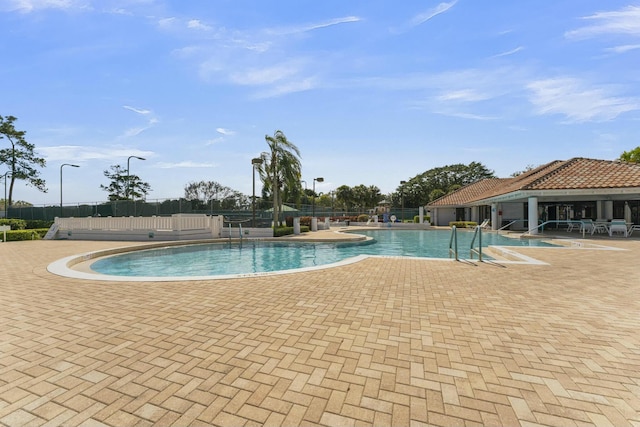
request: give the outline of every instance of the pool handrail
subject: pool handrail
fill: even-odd
[[[458,253],[457,234],[457,229],[455,225],[452,226],[450,241],[449,244],[449,258],[451,258],[452,251],[454,253],[456,262],[457,261],[459,261]]]
[[[478,260],[482,263],[482,227],[478,225],[478,226],[475,227],[474,235],[471,242],[470,247],[470,258],[473,259],[473,255],[475,252],[478,256]],[[477,236],[478,240],[478,248],[476,249],[474,248],[474,244]]]
[[[532,229],[526,231],[523,235],[531,235],[532,231],[540,229],[544,232],[544,226],[548,224],[556,224],[565,223],[567,224],[572,223],[576,223],[580,224],[582,232],[582,237],[585,238],[586,227],[584,226],[585,220],[548,220],[535,227]]]

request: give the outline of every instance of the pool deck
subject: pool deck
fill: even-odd
[[[48,263],[74,254],[129,245],[123,242],[43,241],[0,243],[0,425],[14,426],[279,425],[377,425],[640,426],[640,233],[631,237],[582,239],[575,233],[576,242],[607,246],[516,249],[546,264],[498,264],[374,257],[336,268],[282,275],[235,279],[180,282],[106,282],[65,278],[47,272]],[[312,233],[316,239],[336,239],[334,231]]]

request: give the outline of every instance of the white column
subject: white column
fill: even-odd
[[[298,217],[294,217],[293,220],[294,235],[298,235],[301,234],[300,223],[300,218]]]
[[[421,225],[424,221],[424,208],[425,207],[421,206],[419,208],[419,221]]]
[[[537,228],[538,224],[538,202],[537,197],[529,197],[528,202],[528,224],[529,224],[528,228],[530,234],[539,234],[539,229]]]
[[[498,206],[496,203],[492,203],[494,204],[491,204],[491,222],[492,230],[498,230],[500,227],[499,223]]]

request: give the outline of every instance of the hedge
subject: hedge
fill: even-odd
[[[7,238],[7,242],[14,241],[39,240],[43,238],[46,234],[49,229],[43,229],[16,230],[6,231]],[[0,232],[0,241],[3,241],[4,237],[4,232]]]
[[[23,230],[27,228],[27,223],[25,220],[19,219],[0,219],[0,226],[5,225],[10,225],[12,230]]]
[[[477,222],[473,221],[453,221],[448,223],[450,227],[455,226],[458,228],[472,228],[478,226]]]

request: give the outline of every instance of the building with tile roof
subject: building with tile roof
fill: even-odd
[[[535,233],[537,226],[543,222],[551,221],[548,226],[562,226],[565,221],[585,219],[624,219],[628,222],[640,223],[640,164],[634,163],[583,158],[574,158],[564,161],[556,160],[511,178],[501,178],[485,179],[461,188],[428,204],[427,208],[431,213],[431,220],[434,225],[448,225],[452,221],[475,221],[479,223],[490,218],[493,230],[509,225],[512,229],[530,230]]]

